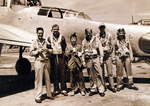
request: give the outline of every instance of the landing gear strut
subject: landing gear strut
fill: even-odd
[[[31,69],[31,64],[29,60],[25,58],[22,57],[22,53],[23,53],[26,47],[24,47],[20,46],[19,54],[19,58],[16,63],[15,68],[19,76],[20,75],[26,75],[30,73]]]

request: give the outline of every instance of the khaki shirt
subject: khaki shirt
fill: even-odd
[[[100,41],[97,37],[93,36],[91,40],[89,41],[85,40],[87,39],[85,37],[84,40],[82,42],[82,53],[84,58],[85,53],[88,52],[92,55],[100,55],[98,56],[103,57],[104,56],[103,51],[102,45]],[[83,61],[84,61],[84,60],[82,57]]]
[[[122,42],[116,38],[115,41],[115,53],[116,55],[120,54],[125,51],[128,51],[129,53],[129,57],[133,59],[133,54],[131,46],[128,38],[125,39],[125,43]]]
[[[39,39],[37,39],[33,40],[33,41],[30,48],[30,55],[35,57],[35,60],[41,60],[39,61],[44,60],[48,59],[49,55],[50,57],[50,53],[48,49],[47,49],[47,45],[49,45],[49,44],[43,37],[43,42],[40,42]],[[44,52],[40,54],[39,55],[38,50],[42,50],[40,49],[44,49],[48,51]]]
[[[114,48],[114,44],[112,36],[110,33],[106,32],[106,35],[103,39],[100,35],[100,33],[96,34],[96,38],[97,36],[98,38],[101,42],[102,44],[103,50],[106,54],[103,55],[108,55],[114,57],[114,51],[113,53]]]

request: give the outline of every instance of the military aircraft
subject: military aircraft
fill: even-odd
[[[23,53],[26,47],[30,47],[32,40],[36,38],[36,28],[39,27],[43,27],[45,32],[45,37],[49,36],[51,32],[51,28],[53,24],[57,24],[59,25],[61,34],[65,36],[67,42],[69,45],[69,36],[75,32],[77,35],[78,39],[78,43],[82,44],[81,43],[85,35],[85,28],[90,27],[93,31],[93,35],[94,35],[99,32],[98,27],[100,23],[101,22],[92,21],[90,17],[84,13],[79,11],[68,9],[53,7],[38,6],[25,8],[19,11],[15,12],[11,10],[10,6],[6,6],[8,7],[0,7],[0,41],[1,45],[5,43],[5,44],[16,45],[20,46],[19,58],[17,62],[16,63],[16,71],[20,74],[27,74],[29,73],[31,69],[31,65],[29,61],[25,58],[23,58]],[[133,50],[134,56],[142,57],[146,57],[146,59],[150,59],[150,31],[150,27],[146,26],[124,25],[105,23],[107,30],[113,35],[114,39],[116,35],[116,31],[120,28],[124,28],[126,32],[126,35],[129,37],[131,45]]]

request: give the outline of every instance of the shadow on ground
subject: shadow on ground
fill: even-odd
[[[4,97],[5,96],[10,95],[24,91],[31,89],[35,88],[34,87],[34,78],[35,78],[34,76],[35,72],[33,71],[28,75],[20,75],[22,76],[18,75],[0,75],[0,97]]]
[[[34,89],[34,83],[35,75],[35,71],[33,71],[28,75],[21,75],[23,76],[17,75],[4,75],[6,76],[0,75],[0,98],[6,96],[14,94],[28,90],[33,89]],[[134,78],[134,82],[137,83],[141,83],[150,84],[150,78]],[[89,82],[89,78],[88,77],[84,77],[85,81],[85,82]],[[127,77],[125,77],[124,80],[125,83],[129,82],[128,81]],[[106,82],[108,82],[108,77],[106,77]],[[114,80],[116,84],[116,76],[114,79]],[[68,76],[67,82],[69,82],[69,78]],[[53,84],[53,79],[52,82]],[[70,89],[69,87],[68,89]]]

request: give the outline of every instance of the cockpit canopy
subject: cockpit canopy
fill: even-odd
[[[73,10],[63,9],[63,8],[49,7],[41,7],[39,10],[37,15],[50,17],[51,18],[61,18],[59,19],[68,18],[78,18],[82,19],[91,20],[91,18],[82,12],[77,11]]]
[[[71,10],[67,10],[64,15],[65,18],[79,18],[84,19],[91,20],[91,18],[82,12],[75,11]]]

